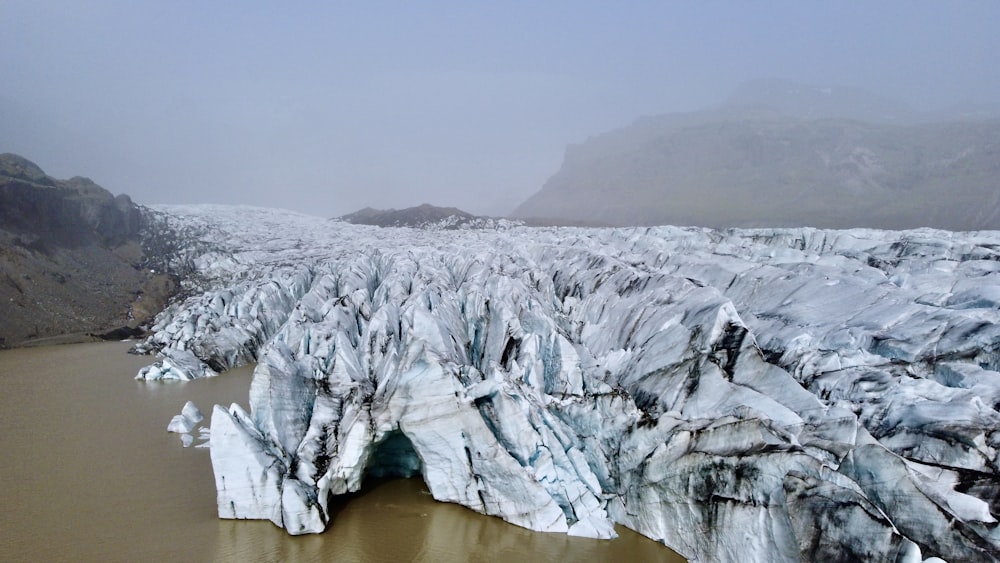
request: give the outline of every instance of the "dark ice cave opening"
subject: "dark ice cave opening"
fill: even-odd
[[[332,523],[340,512],[353,500],[366,495],[390,481],[401,479],[422,478],[422,463],[411,441],[404,433],[397,429],[387,434],[385,438],[377,443],[367,463],[360,491],[331,497],[328,506],[329,522]],[[421,482],[417,489],[424,492],[419,494],[430,494],[425,484]]]
[[[384,439],[375,445],[375,449],[368,462],[363,480],[395,478],[410,478],[421,474],[422,463],[410,439],[401,430],[393,430]]]

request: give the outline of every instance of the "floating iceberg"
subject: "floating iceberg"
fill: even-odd
[[[172,358],[183,351],[199,359],[170,366],[186,379],[256,361],[248,412],[238,405],[214,407],[211,419],[211,451],[220,517],[267,519],[295,534],[320,532],[328,525],[330,497],[359,490],[367,477],[421,475],[434,497],[535,530],[610,539],[616,522],[666,544],[692,560],[788,561],[807,560],[994,560],[1000,556],[998,453],[1000,442],[1000,232],[771,230],[511,228],[444,232],[357,226],[273,210],[196,205],[159,210],[188,233],[192,296],[162,312],[144,349]]]
[[[156,381],[188,381],[200,378],[214,376],[218,374],[193,353],[181,348],[165,348],[162,353],[162,358],[153,364],[142,368],[136,376],[135,380]]]
[[[190,434],[197,424],[203,421],[204,417],[195,404],[191,401],[187,401],[182,410],[181,414],[173,416],[168,426],[166,431],[181,434],[182,443],[184,447],[189,447],[193,444],[194,438]]]

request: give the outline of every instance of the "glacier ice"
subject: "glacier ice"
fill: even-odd
[[[204,416],[192,401],[187,401],[183,407],[181,413],[173,417],[167,427],[167,431],[181,434],[181,440],[184,447],[190,447],[194,441],[194,437],[190,434],[198,424],[204,420]]]
[[[195,404],[191,401],[187,401],[182,408],[181,414],[174,416],[168,425],[167,432],[189,433],[194,429],[196,425],[204,419],[202,414]]]
[[[156,381],[187,381],[204,377],[211,377],[217,375],[216,371],[212,369],[192,352],[182,348],[169,347],[164,349],[161,354],[163,357],[152,365],[142,368],[136,376],[135,380]]]
[[[237,404],[212,410],[210,443],[220,517],[268,519],[294,534],[321,532],[328,524],[330,497],[359,490],[367,477],[420,475],[437,500],[457,503],[530,529],[600,538],[614,537],[616,522],[664,543],[692,560],[786,561],[827,559],[994,560],[1000,556],[998,454],[1000,435],[1000,233],[790,229],[715,230],[667,227],[632,229],[518,228],[445,231],[356,226],[275,210],[213,206],[163,207],[157,210],[190,236],[179,259],[189,265],[188,296],[159,314],[152,336],[138,348],[164,357],[140,377],[192,379],[256,361],[247,410]]]

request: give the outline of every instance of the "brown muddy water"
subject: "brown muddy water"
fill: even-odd
[[[214,404],[246,403],[251,370],[244,368],[214,378],[184,383],[143,383],[131,379],[152,358],[127,355],[128,343],[98,343],[0,351],[0,561],[519,561],[685,561],[661,545],[620,526],[618,540],[605,541],[531,532],[459,506],[433,501],[420,479],[394,480],[373,485],[343,501],[330,528],[323,534],[293,538],[269,522],[220,520],[216,517],[215,490],[208,449],[183,448],[178,435],[165,432],[166,425],[188,400],[193,400],[208,418]]]

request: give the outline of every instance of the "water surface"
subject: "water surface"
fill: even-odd
[[[383,481],[339,502],[333,525],[323,534],[293,538],[269,522],[219,520],[216,515],[214,479],[207,449],[182,448],[178,435],[165,432],[166,425],[188,400],[193,400],[210,419],[212,404],[246,403],[251,371],[246,367],[218,377],[184,383],[149,383],[133,381],[134,374],[152,358],[127,355],[128,343],[98,343],[0,351],[0,502],[0,561],[104,560],[109,561],[167,560],[206,561],[684,561],[661,545],[619,526],[619,539],[606,541],[532,532],[458,506],[434,501],[420,479]]]

